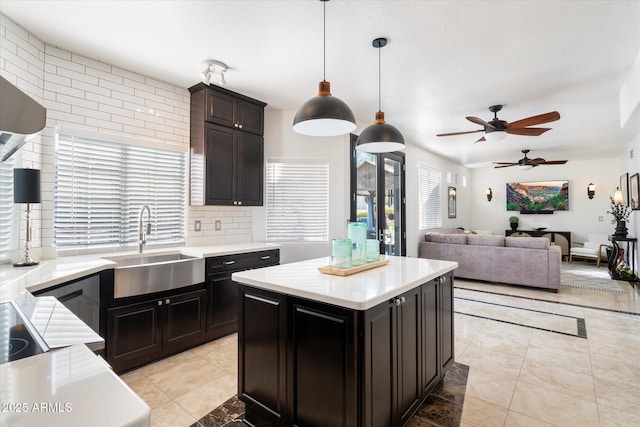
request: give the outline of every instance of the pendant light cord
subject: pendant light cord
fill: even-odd
[[[379,76],[378,81],[379,79],[378,86],[378,99],[379,113],[381,110],[381,47],[378,47],[379,57],[379,63],[378,72]]]
[[[323,1],[323,81],[326,81],[326,1],[327,0]]]

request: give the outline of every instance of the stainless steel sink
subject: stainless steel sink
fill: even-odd
[[[116,263],[114,278],[114,298],[121,298],[158,292],[184,287],[204,282],[205,278],[205,260],[202,258],[190,256],[179,253],[170,253],[166,254],[140,254],[124,256],[104,257]]]

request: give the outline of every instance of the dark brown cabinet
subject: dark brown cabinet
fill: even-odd
[[[240,98],[238,94],[231,93],[221,88],[210,86],[206,90],[206,115],[204,119],[209,122],[214,123],[261,135],[263,135],[264,129],[264,104],[251,100]]]
[[[394,298],[387,303],[379,305],[366,311],[364,315],[364,368],[365,382],[363,409],[363,426],[389,426],[404,425],[417,409],[422,400],[421,374],[422,366],[422,341],[421,337],[422,323],[421,291],[419,287]]]
[[[205,327],[205,290],[197,290],[108,309],[107,314],[107,360],[116,372],[121,372],[200,343],[204,339]]]
[[[393,427],[405,425],[453,363],[453,274],[448,273],[364,311],[354,310],[241,285],[241,299],[239,329],[239,396],[246,404],[246,419],[254,425],[376,426]]]
[[[205,165],[205,205],[232,205],[259,206],[263,204],[263,172],[264,142],[262,136],[238,131],[221,126],[206,123],[206,131],[205,150],[206,154]]]
[[[191,118],[190,135],[191,157],[191,176],[190,205],[226,205],[261,206],[263,202],[264,150],[264,103],[222,88],[200,84],[191,87]]]
[[[246,415],[256,426],[265,425],[284,425],[286,420],[286,388],[287,384],[286,367],[287,344],[285,332],[287,328],[286,301],[285,295],[249,287],[241,286],[240,295],[241,312],[245,314],[240,319],[238,333],[238,361],[240,368],[238,374],[238,394],[242,400],[252,402],[246,408]]]
[[[208,339],[215,339],[237,331],[238,327],[238,318],[239,296],[238,284],[231,279],[231,275],[235,272],[279,264],[279,249],[229,255],[206,258],[206,270],[207,278],[206,282],[207,296],[207,322],[206,326]]]

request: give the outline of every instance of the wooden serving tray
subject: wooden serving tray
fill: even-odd
[[[367,270],[386,265],[390,262],[388,258],[386,259],[382,259],[379,261],[367,263],[357,266],[346,269],[341,269],[330,266],[318,267],[318,269],[321,273],[342,276],[346,276],[361,272]]]

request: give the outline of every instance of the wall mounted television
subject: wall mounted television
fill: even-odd
[[[569,184],[568,180],[558,180],[554,181],[539,181],[506,183],[506,195],[507,211],[519,211],[523,214],[550,214],[556,211],[560,211],[569,210]]]

